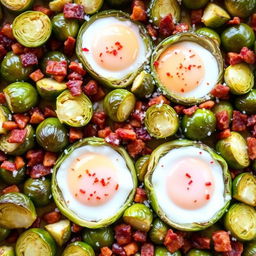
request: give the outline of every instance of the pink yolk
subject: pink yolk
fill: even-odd
[[[117,177],[116,168],[110,160],[105,156],[95,153],[86,153],[75,160],[71,165],[68,171],[68,185],[71,192],[75,198],[77,200],[83,204],[90,206],[98,206],[104,204],[111,199],[119,188],[119,185],[117,181]]]
[[[138,55],[139,47],[139,43],[135,33],[128,27],[118,24],[113,24],[113,25],[102,31],[99,34],[95,35],[95,39],[93,45],[92,52],[94,59],[97,63],[99,65],[103,68],[112,71],[118,71],[123,70],[131,66],[135,62]]]
[[[207,204],[211,198],[214,191],[214,182],[212,174],[212,170],[210,166],[203,161],[199,159],[191,158],[187,158],[178,162],[172,167],[172,171],[167,178],[167,192],[169,197],[174,203],[182,208],[191,210],[200,208]]]
[[[154,64],[156,68],[159,77],[162,83],[168,90],[179,93],[184,93],[189,92],[195,89],[201,83],[204,78],[205,73],[205,69],[201,58],[192,48],[184,47],[182,43],[178,43],[171,46],[161,54],[158,60]]]

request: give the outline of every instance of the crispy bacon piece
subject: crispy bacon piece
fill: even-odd
[[[11,45],[11,48],[14,54],[19,55],[23,53],[24,53],[24,48],[21,44],[17,43],[15,43]]]
[[[89,96],[92,96],[97,94],[98,92],[98,83],[94,80],[90,80],[83,88],[84,93]]]
[[[17,185],[12,185],[10,186],[9,186],[3,189],[2,192],[4,194],[15,192],[20,192],[20,191]]]
[[[165,96],[161,95],[150,99],[149,103],[148,101],[148,106],[151,106],[157,104],[170,104],[170,102]]]
[[[104,99],[104,98],[106,94],[102,87],[100,85],[98,88],[97,94],[91,96],[91,100],[94,102],[100,101],[100,100]]]
[[[0,104],[5,104],[6,103],[6,99],[4,93],[1,92],[0,95]]]
[[[251,160],[255,160],[256,158],[256,138],[252,137],[248,137],[247,139],[247,143],[249,156]]]
[[[52,152],[47,152],[44,154],[43,165],[46,167],[53,167],[57,159],[57,154]]]
[[[126,256],[126,252],[125,252],[124,248],[117,243],[114,243],[112,246],[112,251],[115,255]]]
[[[51,51],[55,51],[61,48],[63,43],[62,42],[55,39],[51,39],[49,42],[49,46],[51,50]]]
[[[50,17],[53,15],[53,11],[48,8],[45,7],[40,5],[35,5],[33,8],[34,11],[39,11],[45,14]]]
[[[198,108],[197,106],[191,106],[193,107],[183,109],[183,114],[190,116],[193,115]]]
[[[73,97],[74,96],[78,96],[82,94],[82,87],[83,81],[79,80],[69,80],[66,84],[69,90]]]
[[[51,108],[49,107],[45,107],[44,110],[44,116],[47,117],[56,117],[57,116],[55,111]]]
[[[254,52],[246,47],[243,47],[240,52],[240,55],[244,61],[245,62],[249,64],[254,64],[256,59],[256,56]]]
[[[141,247],[141,256],[154,256],[154,245],[150,243],[144,243]]]
[[[140,139],[144,141],[148,141],[151,140],[151,137],[147,131],[144,127],[140,127],[142,128],[135,128],[135,132],[137,136],[137,139]]]
[[[225,252],[221,254],[224,256],[241,256],[243,252],[243,245],[242,243],[237,241],[238,242],[235,242],[231,241],[231,245],[232,249],[230,252]]]
[[[196,24],[196,25],[201,23],[201,19],[203,15],[203,9],[198,9],[196,10],[192,10],[191,13],[191,22],[192,24]]]
[[[215,103],[214,101],[210,100],[205,102],[204,102],[199,105],[199,108],[202,109],[212,109],[214,107]]]
[[[225,86],[221,84],[217,84],[213,90],[211,92],[212,95],[217,98],[222,99],[228,99],[229,97],[230,88],[227,86]]]
[[[15,129],[11,130],[9,138],[6,140],[10,143],[22,143],[24,142],[26,138],[27,130],[25,129]]]
[[[70,36],[69,36],[64,43],[64,50],[63,50],[66,55],[70,57],[73,55],[76,42],[76,39]]]
[[[74,223],[72,223],[71,230],[71,231],[75,233],[80,232],[83,228],[80,226]]]
[[[120,128],[115,131],[115,132],[121,139],[128,140],[136,140],[136,132],[135,134],[134,130],[130,129]]]
[[[16,156],[14,162],[17,170],[18,170],[24,167],[25,165],[24,159],[20,156]]]
[[[243,62],[243,58],[239,53],[229,52],[228,54],[227,52],[226,61],[227,63],[231,65],[235,65],[240,63]]]
[[[227,24],[232,25],[238,25],[242,22],[241,21],[239,17],[233,17],[233,19],[229,20],[227,23]]]
[[[116,133],[111,132],[106,138],[105,136],[105,141],[110,144],[114,146],[119,146],[121,141],[120,140],[120,139]]]
[[[141,153],[142,153],[143,149],[145,148],[145,144],[142,140],[138,139],[135,140],[131,142],[127,145],[127,149],[129,153],[132,157],[135,157]]]
[[[177,105],[175,106],[174,107],[174,108],[177,114],[183,114],[183,110],[185,109],[185,106],[181,105]]]
[[[167,37],[169,36],[173,34],[171,33],[173,33],[175,29],[175,25],[173,21],[172,15],[170,14],[167,15],[160,20],[159,27],[159,31],[160,35],[165,36],[163,37]]]
[[[55,75],[54,77],[53,75],[53,79],[60,83],[64,81],[65,77],[66,76],[59,76]]]
[[[136,192],[134,200],[134,202],[138,203],[142,203],[147,200],[147,196],[146,191],[142,188],[136,188]]]
[[[31,53],[35,54],[38,59],[41,59],[44,55],[44,48],[42,47],[38,47],[34,48],[24,48],[24,53]]]
[[[110,127],[105,127],[105,128],[98,131],[98,137],[102,138],[106,138],[112,131]]]
[[[180,23],[175,26],[175,31],[174,29],[173,34],[176,34],[188,31],[189,29],[189,25],[185,23]]]
[[[228,252],[232,250],[231,245],[230,237],[229,236],[228,232],[221,230],[213,233],[212,238],[212,239],[214,243],[214,248],[216,252]]]
[[[68,3],[64,5],[63,14],[64,12],[64,17],[68,19],[76,19],[83,20],[84,18],[84,9],[83,5],[72,3]]]
[[[7,51],[1,43],[0,45],[0,59],[1,59],[6,55]]]
[[[61,216],[61,214],[60,213],[56,211],[52,211],[52,212],[47,213],[43,215],[43,217],[44,221],[48,223],[48,224],[52,224],[58,222],[60,220]]]
[[[40,228],[41,220],[40,216],[39,218],[38,216],[36,219],[30,227],[31,228]]]
[[[256,115],[252,115],[248,117],[247,122],[247,127],[250,127],[255,125],[256,123]]]
[[[194,248],[201,249],[210,249],[210,247],[211,239],[206,237],[202,237],[198,235],[194,234],[196,235],[192,235],[192,244]]]
[[[34,179],[40,178],[48,175],[51,173],[51,169],[50,167],[46,167],[41,164],[38,164],[34,165],[31,169],[30,173],[30,177]]]
[[[169,229],[167,232],[167,233],[164,240],[164,244],[171,253],[173,253],[180,249],[183,245],[184,244],[184,240],[181,234],[174,233],[172,229]]]
[[[15,163],[7,160],[6,160],[4,161],[3,161],[0,167],[8,171],[15,171],[17,170],[16,167]]]
[[[29,75],[30,78],[35,82],[39,81],[40,80],[44,77],[44,75],[40,69],[38,69],[36,70]]]
[[[106,119],[107,117],[105,112],[103,111],[99,111],[94,113],[91,121],[92,123],[97,125],[98,126],[102,129],[104,128],[106,123]]]
[[[125,250],[127,256],[130,256],[135,254],[139,249],[138,244],[134,242],[132,242],[124,246],[124,250]]]
[[[141,0],[134,0],[133,2],[132,9],[132,13],[130,17],[132,20],[137,21],[145,22],[147,20],[147,16],[145,3]]]
[[[0,45],[2,45],[5,49],[9,51],[10,49],[11,51],[11,46],[14,42],[14,40],[9,38],[2,33],[0,31]]]
[[[69,138],[70,142],[74,142],[75,141],[83,138],[83,132],[82,130],[78,128],[72,128],[74,127],[70,128],[69,133]]]
[[[147,232],[139,231],[141,230],[137,230],[133,233],[133,237],[134,241],[142,243],[145,243],[147,239]]]
[[[84,130],[84,136],[87,137],[92,137],[97,135],[97,130],[95,126],[91,124],[90,124],[86,126]]]
[[[146,27],[148,32],[151,37],[156,39],[158,36],[158,31],[150,24],[149,23]]]
[[[118,244],[122,246],[123,245],[125,245],[131,242],[132,240],[132,229],[130,225],[125,224],[121,224],[114,227],[115,234],[115,239],[116,239]]]
[[[51,60],[47,62],[46,71],[47,74],[61,76],[66,76],[67,74],[67,62],[65,61],[51,61]]]
[[[220,130],[224,130],[228,128],[229,128],[229,119],[228,112],[227,110],[223,110],[223,111],[218,112],[215,114],[217,122],[217,128]]]
[[[68,75],[67,79],[68,77],[68,80],[83,80],[83,76],[79,74],[76,72],[72,72]]]
[[[31,110],[31,114],[32,112],[30,119],[30,123],[33,124],[38,124],[42,122],[45,118],[43,114],[39,108],[35,108]]]
[[[31,149],[33,150],[29,150],[26,154],[26,159],[28,159],[29,160],[27,164],[28,167],[30,167],[43,162],[44,157],[44,153],[43,150],[39,149]]]
[[[78,63],[74,61],[72,61],[69,66],[69,69],[81,75],[82,76],[83,76],[87,73],[86,72],[83,68],[81,63]]]
[[[100,249],[101,253],[102,256],[111,256],[112,254],[112,250],[108,247],[104,246],[106,247],[103,247]]]
[[[3,128],[7,130],[12,130],[18,128],[18,126],[16,122],[12,121],[5,121],[4,123],[3,121],[2,128]]]
[[[15,36],[14,38],[11,24],[7,23],[1,28],[1,32],[2,34],[10,39],[15,40]]]
[[[247,118],[248,118],[246,114],[242,114],[241,112],[234,110],[233,112],[232,129],[234,131],[239,131],[237,132],[245,131],[246,129],[247,122]]]
[[[231,136],[231,132],[230,129],[226,129],[222,131],[217,134],[217,139],[219,140],[227,138],[230,136]]]

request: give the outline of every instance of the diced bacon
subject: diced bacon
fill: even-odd
[[[243,47],[240,52],[240,54],[242,58],[244,61],[245,62],[249,64],[254,64],[256,59],[256,56],[254,52],[246,47]]]
[[[242,114],[241,112],[234,110],[233,112],[232,129],[234,131],[239,131],[237,132],[245,131],[246,129],[247,122],[247,118],[248,118],[246,114]]]
[[[157,104],[170,104],[170,102],[165,96],[161,95],[156,97],[155,97],[149,100],[151,101],[148,102],[148,106],[151,106]]]
[[[37,149],[33,149],[35,150],[29,150],[26,154],[26,159],[28,159],[29,160],[27,164],[28,167],[30,167],[43,162],[44,157],[44,153],[43,150]]]
[[[40,216],[39,218],[38,216],[36,219],[30,227],[31,228],[40,228],[41,220]]]
[[[10,143],[22,143],[24,142],[26,138],[27,130],[25,129],[13,129],[12,131],[11,129],[10,135],[7,140]]]
[[[226,129],[222,131],[217,134],[217,139],[219,140],[227,138],[230,136],[231,136],[231,132],[230,129]]]
[[[183,110],[185,109],[185,106],[181,105],[176,105],[175,107],[174,105],[174,110],[175,110],[177,114],[183,114]]]
[[[14,40],[9,38],[2,33],[0,31],[0,45],[1,45],[7,50],[11,50],[11,46],[14,42]]]
[[[82,94],[82,87],[83,81],[79,80],[69,80],[66,84],[69,90],[73,97],[74,96],[78,96]]]
[[[192,241],[190,239],[184,238],[184,243],[182,247],[181,246],[181,250],[186,256],[188,252],[192,247]]]
[[[105,138],[113,131],[109,128],[111,127],[105,127],[105,128],[98,131],[98,137],[103,138]]]
[[[3,121],[2,128],[3,128],[7,130],[11,130],[19,128],[18,127],[17,123],[13,121],[5,121],[4,123]]]
[[[84,130],[84,136],[87,137],[92,137],[97,135],[97,130],[95,126],[91,124],[90,124],[86,126]]]
[[[231,241],[231,245],[232,249],[230,252],[225,252],[221,254],[224,256],[241,256],[243,252],[243,243],[236,241],[232,242],[234,241]]]
[[[112,251],[114,255],[126,256],[126,251],[125,253],[124,248],[117,243],[113,243],[115,244],[112,244]]]
[[[141,247],[141,256],[154,256],[154,245],[150,243],[144,243]]]
[[[5,104],[6,103],[6,99],[4,93],[1,92],[0,95],[0,104]]]
[[[31,114],[30,121],[31,124],[38,124],[42,122],[44,119],[45,121],[45,118],[43,114],[39,108],[35,108],[31,110]]]
[[[164,244],[171,253],[173,253],[180,249],[183,245],[184,244],[184,240],[182,236],[180,234],[174,233],[172,229],[169,229],[167,232],[167,233],[164,240]]]
[[[213,90],[211,92],[212,95],[217,98],[222,99],[228,99],[229,97],[230,88],[227,86],[225,86],[221,84],[217,84]]]
[[[84,93],[88,96],[92,96],[97,94],[98,92],[99,87],[98,84],[95,80],[90,80],[83,88]]]
[[[193,107],[183,109],[183,114],[190,116],[194,114],[198,108],[197,106],[191,106]]]
[[[203,9],[198,9],[196,10],[192,10],[191,13],[191,22],[192,24],[196,24],[196,25],[201,23],[201,21],[203,14]]]
[[[255,125],[256,123],[256,114],[254,115],[252,115],[248,117],[247,122],[247,127],[250,127]]]
[[[70,128],[69,133],[69,138],[70,142],[73,142],[83,138],[83,132],[82,130],[78,128],[72,128],[74,127]]]
[[[43,165],[46,167],[53,167],[56,162],[57,158],[57,154],[52,152],[47,152],[44,154]]]
[[[106,138],[105,136],[105,141],[110,144],[114,146],[119,146],[120,144],[120,139],[116,133],[111,132]]]
[[[231,243],[230,238],[228,232],[220,230],[213,233],[212,237],[214,244],[214,248],[216,252],[228,252],[232,250],[231,245]]]
[[[84,18],[85,12],[84,14],[84,9],[83,5],[71,3],[68,3],[64,5],[63,14],[64,12],[64,17],[68,19],[76,19],[83,20]]]
[[[142,203],[147,200],[147,196],[146,191],[142,188],[136,188],[136,192],[134,200],[134,202],[138,203]]]
[[[63,49],[64,53],[68,56],[72,56],[74,52],[76,41],[76,39],[70,36],[69,36],[64,43],[64,51]]]
[[[200,249],[204,250],[202,249],[210,249],[211,239],[206,237],[202,237],[197,235],[192,235],[192,243],[194,248]]]
[[[35,82],[39,81],[40,80],[44,77],[44,75],[40,69],[38,69],[36,70],[29,75],[30,78]]]
[[[94,102],[97,102],[102,100],[102,98],[103,100],[106,94],[102,87],[100,85],[98,88],[97,94],[91,96],[91,100]]]
[[[83,76],[79,74],[76,72],[72,72],[68,75],[67,79],[68,77],[68,80],[83,80]]]
[[[132,6],[132,13],[130,17],[132,20],[137,21],[145,22],[147,20],[147,16],[145,3],[141,0],[134,0]]]
[[[17,185],[13,185],[9,186],[3,189],[2,192],[4,194],[16,192],[20,192],[19,187],[18,189]]]
[[[154,39],[156,39],[158,36],[158,31],[150,24],[149,23],[146,27],[149,35]]]
[[[38,164],[34,165],[31,169],[30,173],[30,177],[34,179],[40,178],[48,175],[51,173],[51,169],[50,167],[46,167],[41,164]]]
[[[102,256],[111,256],[112,254],[112,250],[108,247],[104,246],[106,247],[103,247],[100,249],[101,253]]]
[[[80,226],[74,223],[72,223],[71,230],[74,234],[75,233],[80,232],[83,228]]]
[[[160,20],[159,27],[159,32],[162,36],[167,37],[171,35],[172,35],[172,34],[175,29],[175,25],[173,21],[173,18],[171,14],[169,14],[167,15]]]
[[[116,239],[118,244],[122,246],[123,245],[125,245],[131,242],[132,240],[132,229],[130,225],[125,224],[121,224],[114,227],[115,234],[115,239]]]
[[[127,256],[130,256],[135,254],[139,249],[138,245],[136,244],[138,243],[132,242],[124,246],[124,250],[125,250]]]
[[[55,51],[60,49],[62,47],[63,43],[60,41],[55,39],[51,39],[49,42],[49,44],[51,51]]]
[[[57,116],[55,111],[51,108],[49,107],[45,107],[44,110],[44,116],[47,117],[56,117]]]
[[[214,101],[210,100],[208,101],[207,101],[203,103],[202,102],[199,106],[200,109],[212,109],[214,107],[215,103]]]
[[[132,127],[136,128],[140,128],[142,126],[141,122],[135,119],[131,119],[130,122],[129,122]]]
[[[121,139],[128,140],[136,140],[136,132],[135,134],[134,130],[128,129],[120,128],[115,131],[115,132]]]
[[[44,48],[42,47],[37,47],[35,48],[24,48],[24,53],[31,53],[35,55],[36,55],[37,58],[40,59],[44,56]]]
[[[6,160],[4,161],[3,161],[0,167],[8,171],[15,171],[17,170],[16,167],[15,163],[7,160]]]
[[[232,25],[238,25],[242,22],[241,21],[239,17],[233,17],[233,19],[229,20],[227,23],[227,24]]]
[[[230,53],[227,53],[226,59],[227,63],[231,65],[235,65],[240,63],[243,62],[243,57],[238,53],[232,52],[228,52]]]
[[[253,13],[250,18],[250,25],[255,32],[256,30],[256,13]]]
[[[25,165],[24,159],[20,156],[16,156],[14,162],[17,170],[18,170],[24,167]]]
[[[55,75],[54,77],[53,75],[53,79],[60,83],[61,83],[65,80],[65,76],[59,76]]]
[[[7,23],[1,28],[1,33],[5,36],[12,40],[15,40],[15,36],[14,38],[11,24]]]
[[[48,224],[52,224],[57,222],[61,219],[61,215],[60,213],[56,211],[52,211],[52,212],[47,213],[43,215],[43,217],[44,221],[48,223]]]
[[[138,139],[136,140],[135,140],[131,142],[127,145],[127,149],[129,153],[132,157],[135,157],[141,153],[145,147],[145,143],[142,140]]]
[[[217,122],[217,125],[216,125],[219,130],[224,130],[228,128],[229,128],[229,117],[228,112],[227,110],[223,110],[223,111],[218,112],[215,114]]]
[[[87,73],[86,72],[83,68],[81,63],[78,63],[74,61],[72,61],[69,66],[69,69],[83,76]]]
[[[7,157],[5,153],[1,151],[0,152],[0,162],[2,162],[8,159],[7,158]]]
[[[179,34],[177,33],[187,32],[189,29],[189,25],[185,23],[180,23],[176,25],[175,26],[175,31],[174,29],[173,34]]]
[[[45,14],[50,17],[53,15],[53,11],[43,6],[39,5],[35,5],[33,8],[34,11],[39,11]]]
[[[46,73],[50,75],[65,76],[67,75],[67,62],[65,61],[51,61],[51,60],[47,62],[46,71]]]
[[[7,51],[1,43],[0,45],[0,59],[2,59],[7,53]]]
[[[256,158],[256,138],[252,137],[248,137],[247,139],[247,143],[249,156],[251,160],[255,160]]]
[[[136,127],[135,132],[137,136],[137,139],[140,139],[144,141],[148,141],[151,140],[151,137],[147,131],[144,127],[140,127],[142,128],[137,128]]]
[[[106,119],[107,117],[105,112],[103,111],[100,111],[96,112],[93,114],[91,122],[94,124],[95,124],[101,128],[102,129],[104,128],[106,123]]]
[[[139,231],[141,230],[136,230],[133,234],[133,239],[135,242],[144,243],[146,242],[147,238],[147,232]]]

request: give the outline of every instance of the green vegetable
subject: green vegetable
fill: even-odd
[[[13,247],[9,246],[3,246],[5,245],[1,246],[0,247],[0,255],[3,256],[15,256],[15,253]]]
[[[195,32],[200,35],[209,37],[210,38],[216,42],[218,46],[220,45],[221,41],[219,34],[214,30],[210,28],[204,27],[197,29]]]
[[[11,185],[15,184],[19,184],[23,182],[26,176],[26,169],[27,168],[23,167],[22,168],[16,171],[9,171],[2,168],[0,168],[0,176],[1,178],[6,184]]]
[[[225,0],[225,6],[229,13],[233,16],[237,16],[243,18],[245,18],[252,14],[255,10],[256,6],[256,1],[254,0]]]
[[[166,236],[168,229],[168,227],[161,219],[157,218],[153,221],[153,223],[149,233],[149,236],[152,242],[156,244],[163,244],[165,236]]]
[[[114,233],[111,227],[103,227],[105,228],[93,229],[85,229],[83,232],[82,236],[82,240],[89,245],[95,250],[99,250],[102,247],[107,246],[111,247],[114,241]]]
[[[146,174],[149,161],[150,155],[146,155],[142,156],[136,161],[135,166],[136,171],[138,179],[141,182],[143,182],[145,174]]]
[[[233,112],[233,107],[231,103],[227,101],[221,101],[219,102],[214,106],[212,110],[215,115],[220,112],[223,111],[227,111],[228,115],[229,123],[230,123],[232,118]]]
[[[202,18],[202,22],[206,25],[204,26],[215,28],[219,27],[226,23],[230,18],[229,14],[221,7],[220,6],[213,3],[209,3],[205,9]]]
[[[151,0],[150,5],[150,17],[152,20],[154,24],[158,26],[161,19],[166,16],[166,15],[171,14],[175,23],[177,23],[180,21],[181,15],[181,11],[180,6],[177,0]]]
[[[197,109],[195,113],[191,116],[185,115],[184,116],[182,120],[182,129],[185,136],[190,139],[196,140],[200,140],[205,138],[209,136],[215,131],[216,123],[216,119],[214,114],[212,111],[205,109]]]
[[[237,176],[236,177],[233,182],[233,198],[234,198],[239,201],[252,206],[255,207],[256,207],[256,178],[253,174],[245,172],[243,173],[242,173]]]
[[[2,195],[0,198],[0,226],[8,229],[21,228],[26,228],[30,227],[35,220],[37,216],[36,213],[35,208],[31,200],[25,195],[21,193],[9,193]]]
[[[2,105],[0,105],[0,134],[6,134],[7,132],[7,130],[2,127],[3,123],[9,120],[9,116],[11,113],[8,108]]]
[[[211,256],[214,255],[210,252],[205,250],[193,249],[189,251],[187,255],[190,256]]]
[[[204,7],[209,1],[210,0],[196,0],[198,1],[190,0],[182,0],[182,4],[187,8],[192,9],[199,9]]]
[[[36,89],[30,83],[24,82],[16,82],[9,85],[3,90],[7,103],[8,107],[11,111],[13,113],[21,113],[29,111],[29,110],[37,104],[37,100],[38,98]]]
[[[107,94],[104,99],[104,109],[108,116],[114,121],[119,122],[123,122],[128,119],[135,106],[136,99],[134,95],[130,92],[128,90],[122,89],[115,89]]]
[[[132,89],[131,87],[131,92],[135,94],[137,97],[142,98],[147,98],[151,96],[154,90],[154,81],[152,75],[147,72],[144,70],[137,76],[133,82]]]
[[[21,234],[17,241],[16,246],[16,255],[19,256],[25,256],[29,255],[38,256],[54,256],[56,253],[56,247],[55,243],[53,239],[48,232],[42,229],[38,228],[32,228],[28,230]]]
[[[59,246],[61,246],[69,240],[71,233],[71,228],[70,221],[68,220],[60,220],[60,221],[55,223],[46,225],[45,228],[54,239]]]
[[[31,74],[33,70],[33,67],[30,66],[26,67],[23,66],[21,60],[19,56],[14,54],[13,52],[8,52],[1,63],[0,71],[2,78],[9,82],[23,81],[28,80],[30,72]]]
[[[249,47],[247,48],[253,47],[255,39],[255,36],[253,31],[251,27],[246,24],[242,23],[241,24],[229,27],[222,32],[221,37],[221,41],[223,46],[227,52],[240,52],[243,46],[244,47]]]
[[[224,228],[218,223],[216,223],[206,229],[199,231],[199,235],[203,237],[209,238],[211,239],[214,232],[218,231]]]
[[[52,29],[55,36],[58,40],[64,41],[70,36],[75,38],[77,35],[79,28],[79,24],[77,20],[71,19],[67,19],[65,18],[63,13],[62,13],[55,15],[52,19]]]
[[[155,249],[154,255],[157,256],[180,256],[182,255],[180,251],[177,251],[173,253],[169,252],[165,247],[161,246],[157,246]]]
[[[50,2],[49,3],[49,7],[52,11],[57,12],[61,12],[63,9],[65,4],[74,2],[71,0],[54,0]]]
[[[229,209],[224,218],[224,222],[226,229],[230,231],[232,235],[233,236],[242,241],[249,241],[256,238],[256,211],[253,207],[240,203],[234,203]]]
[[[93,113],[93,108],[92,104],[90,100],[85,94],[81,94],[80,96],[72,96],[72,94],[68,91],[70,90],[66,90],[60,94],[57,99],[56,104],[57,109],[56,112],[60,122],[64,123],[70,126],[76,127],[80,127],[84,126],[89,123],[92,117]]]
[[[7,238],[10,233],[10,230],[5,228],[0,227],[0,240],[1,242]]]
[[[137,203],[134,204],[126,209],[123,215],[123,219],[125,223],[129,224],[134,228],[143,231],[148,232],[150,228],[151,224],[153,220],[153,214],[149,208],[143,204]]]
[[[254,76],[248,64],[242,63],[234,65],[231,65],[225,70],[224,77],[226,83],[230,89],[231,93],[235,94],[240,95],[247,93],[253,88],[254,84]]]
[[[86,14],[94,14],[94,13],[99,11],[100,10],[102,6],[104,1],[102,0],[75,0],[73,1],[77,4],[83,5],[84,6],[84,10]]]
[[[38,144],[42,146],[45,150],[52,152],[58,152],[60,151],[68,145],[68,140],[67,131],[65,127],[61,124],[58,118],[48,118],[39,124],[36,130],[36,137]]]
[[[12,25],[13,33],[14,36],[19,43],[26,47],[37,47],[43,45],[49,38],[51,34],[52,29],[51,22],[48,16],[45,14],[39,11],[26,11],[28,12],[24,12],[15,18]]]
[[[63,252],[62,256],[95,256],[94,250],[93,250],[91,246],[85,243],[80,241],[76,241],[68,245]]]
[[[255,256],[256,252],[256,241],[252,241],[248,243],[245,247],[242,255],[245,256]]]
[[[242,169],[249,166],[250,163],[248,154],[247,149],[246,141],[244,139],[239,133],[235,132],[231,132],[231,136],[225,139],[219,140],[216,145],[216,149],[227,162],[230,167],[233,168]]]
[[[146,128],[150,135],[156,138],[165,138],[174,135],[177,131],[179,127],[179,121],[178,116],[174,109],[170,106],[166,104],[157,104],[148,108],[146,112],[145,120],[145,124]]]
[[[41,179],[34,179],[30,178],[25,181],[23,191],[33,202],[36,206],[44,206],[50,203],[51,195],[51,184],[50,180],[45,178]]]
[[[107,3],[112,7],[116,8],[120,8],[128,5],[131,1],[132,0],[106,0]]]
[[[255,114],[256,112],[256,89],[252,89],[250,92],[245,95],[240,96],[235,99],[235,105],[237,109],[241,111],[245,111],[248,114]]]
[[[16,0],[1,0],[1,4],[9,10],[15,12],[22,12],[28,9],[33,5],[34,1],[35,0],[22,0],[24,1]]]

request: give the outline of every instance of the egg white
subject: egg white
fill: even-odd
[[[175,223],[180,224],[188,224],[196,222],[201,223],[209,221],[225,204],[228,198],[224,198],[224,180],[223,176],[222,169],[218,161],[214,160],[208,152],[199,148],[192,146],[188,146],[175,149],[173,149],[161,158],[158,163],[153,173],[152,178],[152,183],[158,204],[163,211],[170,220]],[[211,165],[214,184],[215,188],[212,196],[207,204],[201,208],[193,210],[184,209],[176,205],[168,196],[166,189],[166,183],[168,174],[172,171],[172,165],[181,160],[185,157],[190,157],[201,160],[208,164],[212,161],[215,161]],[[198,153],[202,151],[202,154]],[[172,184],[167,184],[170,186]]]
[[[140,34],[139,27],[134,23],[128,20],[120,20],[114,17],[106,17],[98,19],[91,24],[84,33],[82,38],[82,48],[86,48],[89,49],[89,52],[82,52],[83,56],[87,61],[93,70],[100,76],[106,78],[110,80],[117,79],[121,79],[132,73],[137,71],[146,61],[149,56],[146,56],[152,52],[147,53],[146,47],[144,42]],[[137,38],[139,43],[139,48],[138,55],[136,59],[132,65],[127,68],[123,70],[116,71],[112,71],[105,69],[98,64],[94,59],[92,52],[90,51],[94,43],[94,38],[95,34],[101,33],[101,31],[107,30],[109,26],[113,24],[117,24],[124,25],[128,27],[133,31]]]
[[[134,188],[134,184],[133,182],[131,173],[127,166],[125,161],[121,155],[109,146],[93,146],[87,145],[74,150],[67,159],[65,159],[59,168],[56,177],[57,183],[62,193],[64,199],[67,204],[68,201],[68,208],[81,218],[88,221],[98,221],[114,216],[117,212],[123,205],[126,201],[131,192]],[[68,187],[68,171],[71,164],[74,161],[80,156],[86,153],[90,153],[90,152],[99,154],[103,155],[107,157],[111,160],[118,171],[117,174],[117,181],[120,187],[111,200],[102,205],[98,206],[89,206],[85,205],[80,202],[73,196]]]

